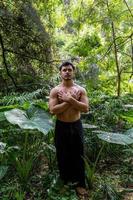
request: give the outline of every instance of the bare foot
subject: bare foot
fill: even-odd
[[[76,192],[79,198],[81,199],[88,200],[88,193],[86,189],[82,187],[77,187],[76,190]]]
[[[66,186],[65,184],[60,190],[61,195],[62,194],[65,193],[68,188],[67,184]]]

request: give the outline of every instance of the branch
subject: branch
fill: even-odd
[[[132,57],[130,55],[122,51],[118,50],[118,52],[125,55],[129,57]]]
[[[126,41],[127,43],[127,40],[132,36],[130,36],[128,37],[120,43],[116,45],[117,47],[125,43]]]
[[[13,50],[9,49],[5,49],[5,52],[8,52],[16,54],[26,58],[28,58],[42,62],[48,64],[56,62],[60,62],[64,60],[54,60],[48,61],[36,58],[37,57],[29,56],[28,54],[28,56],[23,53],[17,52]]]
[[[110,51],[112,46],[113,46],[113,42],[112,42],[105,53],[102,57],[103,58],[100,58],[97,62],[101,61],[103,59],[107,56]]]
[[[102,55],[102,59],[101,57],[97,62],[98,62],[105,58],[109,53],[113,45],[113,41],[109,46],[107,50],[103,56]],[[126,42],[128,39],[132,37],[133,33],[132,33],[128,36],[122,37],[123,38],[127,38],[125,40],[120,43],[116,45],[117,47],[122,44]],[[119,39],[120,37],[121,39],[121,36],[120,36],[116,38],[115,37],[115,41]],[[129,55],[125,53],[125,54],[129,56]],[[119,51],[118,48],[117,50]]]
[[[130,12],[130,13],[133,19],[133,15],[130,9],[130,8],[127,3],[126,0],[123,0],[127,7],[129,12]]]
[[[132,74],[132,72],[124,71],[121,73],[128,73]]]

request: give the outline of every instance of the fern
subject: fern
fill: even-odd
[[[48,93],[47,89],[43,88],[42,89],[38,89],[30,93],[26,92],[22,93],[23,94],[16,93],[12,93],[9,95],[5,96],[1,99],[0,100],[0,104],[3,105],[8,105],[21,104],[21,106],[24,102],[29,101],[33,101],[35,99],[42,98],[42,96],[44,100],[44,94],[48,94]]]

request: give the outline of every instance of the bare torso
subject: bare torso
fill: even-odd
[[[57,114],[57,119],[61,120],[62,121],[68,122],[72,122],[77,120],[80,119],[80,111],[72,107],[74,106],[70,105],[65,111],[59,114]],[[61,103],[63,103],[59,100],[58,96],[58,92],[63,91],[61,92],[67,93],[67,92],[71,93],[72,96],[79,101],[80,101],[80,96],[82,95],[82,91],[81,87],[75,84],[74,85],[70,87],[66,87],[61,85],[59,85],[56,87],[57,91],[57,96],[59,105]],[[76,93],[80,94],[78,96],[74,96],[75,92]]]

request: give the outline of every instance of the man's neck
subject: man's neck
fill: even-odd
[[[74,81],[73,80],[69,80],[65,81],[67,80],[62,80],[62,86],[66,87],[70,87],[74,85]]]

